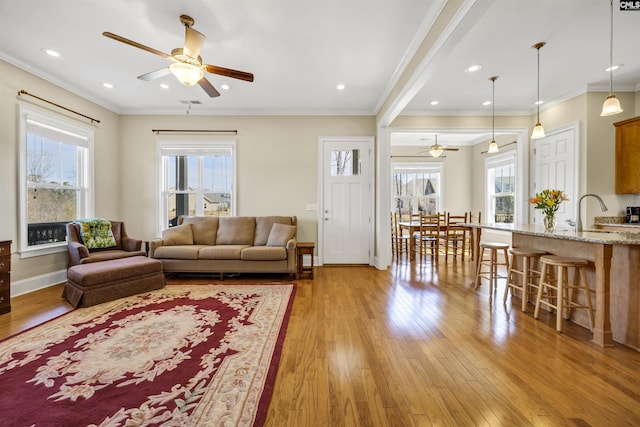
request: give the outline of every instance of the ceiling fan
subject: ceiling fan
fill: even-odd
[[[255,76],[251,73],[216,66],[203,63],[199,54],[206,37],[192,27],[195,21],[190,16],[180,15],[180,21],[185,27],[185,40],[184,47],[173,49],[170,55],[115,34],[108,32],[103,32],[104,36],[141,49],[173,61],[174,62],[167,67],[138,76],[138,79],[149,81],[165,76],[171,73],[185,86],[192,86],[197,83],[211,98],[221,95],[204,76],[204,71],[211,73],[242,80],[252,82]]]
[[[444,151],[457,151],[460,149],[453,147],[446,147],[439,144],[438,145],[437,138],[437,134],[435,134],[435,141],[434,145],[432,145],[428,151],[431,156],[435,158],[440,157]],[[419,153],[423,153],[427,151],[425,150],[426,151],[422,151]],[[428,139],[423,139],[426,140]]]

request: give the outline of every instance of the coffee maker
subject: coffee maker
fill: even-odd
[[[631,207],[631,206],[626,208],[626,214],[625,221],[628,223],[640,223],[640,206]]]

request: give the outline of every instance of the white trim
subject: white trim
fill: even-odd
[[[67,281],[67,269],[52,272],[16,281],[12,281],[11,286],[11,298],[24,294],[56,285]]]

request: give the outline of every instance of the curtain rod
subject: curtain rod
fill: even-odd
[[[18,96],[23,95],[27,95],[35,98],[44,102],[48,103],[57,107],[65,110],[88,119],[93,123],[93,122],[100,123],[100,120],[96,119],[93,118],[75,111],[63,106],[30,93],[24,90],[20,90],[18,93]]]
[[[237,136],[238,130],[207,130],[205,129],[201,130],[197,130],[188,129],[184,130],[166,129],[152,129],[152,132],[157,134],[164,133],[221,133],[236,134]]]

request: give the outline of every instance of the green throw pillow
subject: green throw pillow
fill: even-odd
[[[100,249],[114,247],[117,245],[115,238],[111,229],[111,221],[104,219],[97,218],[95,219],[86,219],[76,221],[80,224],[81,232],[81,236],[85,246],[89,249]]]

